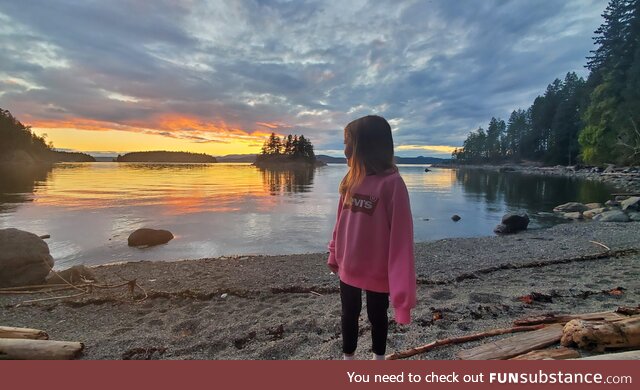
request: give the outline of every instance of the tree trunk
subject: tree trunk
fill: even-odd
[[[49,335],[44,331],[35,329],[24,328],[8,327],[0,326],[0,339],[4,338],[15,339],[28,339],[47,340]]]
[[[640,348],[640,316],[635,316],[613,322],[597,321],[572,320],[565,325],[561,342],[562,346],[569,346],[576,345],[580,348],[602,352],[606,350],[628,348]]]
[[[83,343],[77,342],[56,341],[44,340],[12,339],[0,339],[0,359],[25,360],[65,360],[72,359],[78,355],[84,347]]]

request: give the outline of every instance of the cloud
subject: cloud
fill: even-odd
[[[492,116],[507,117],[512,109],[528,107],[553,79],[573,70],[584,76],[585,57],[593,47],[591,36],[600,23],[607,0],[531,1],[498,0],[474,1],[315,1],[152,1],[25,1],[0,3],[0,43],[4,49],[0,66],[0,104],[25,123],[74,124],[91,131],[98,125],[125,131],[144,131],[201,142],[216,142],[273,131],[308,135],[319,150],[342,150],[342,127],[359,116],[376,113],[392,121],[395,142],[404,153],[429,151],[428,145],[459,146],[469,131],[487,123]]]

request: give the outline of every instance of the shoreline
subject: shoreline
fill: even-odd
[[[616,168],[612,166],[604,170],[594,167],[568,166],[553,166],[549,167],[507,163],[505,164],[483,164],[477,165],[471,164],[467,165],[447,164],[433,164],[432,166],[436,168],[459,169],[471,169],[495,171],[508,174],[512,172],[529,175],[554,176],[558,176],[589,180],[598,181],[611,185],[621,191],[625,191],[628,193],[640,193],[640,167],[624,167]]]
[[[326,253],[278,256],[249,256],[160,262],[148,261],[91,267],[101,284],[116,285],[134,279],[146,292],[136,289],[136,300],[132,300],[125,287],[99,290],[83,296],[25,304],[24,301],[47,295],[0,295],[0,323],[7,326],[26,327],[46,330],[53,340],[79,341],[86,344],[82,359],[337,359],[341,357],[339,282],[326,267]],[[415,250],[418,281],[418,303],[409,326],[398,325],[392,319],[391,310],[387,353],[410,348],[441,338],[458,336],[509,325],[517,318],[548,313],[580,313],[615,309],[619,306],[636,306],[640,301],[640,223],[588,223],[578,222],[506,236],[444,239],[416,244]],[[483,341],[436,349],[415,359],[454,359],[456,351],[478,345]],[[357,357],[364,360],[370,357],[370,330],[364,308],[360,322],[361,334]],[[552,302],[524,303],[517,298],[534,292],[552,296]],[[613,295],[606,292],[623,287],[623,294]],[[612,252],[603,255],[604,249],[595,242],[608,246]],[[71,295],[75,291],[66,291],[57,295]]]

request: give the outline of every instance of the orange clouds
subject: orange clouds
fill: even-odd
[[[216,143],[236,145],[245,153],[258,150],[261,145],[271,132],[263,129],[265,127],[271,130],[287,126],[278,123],[260,122],[255,123],[259,127],[250,131],[244,129],[237,125],[225,123],[224,121],[208,121],[198,117],[175,113],[168,113],[154,116],[144,120],[127,120],[120,123],[81,118],[67,118],[59,120],[32,120],[28,123],[34,128],[44,130],[57,129],[99,131],[110,131],[114,130],[133,133],[139,133],[159,136],[173,139],[177,139],[196,144]],[[73,148],[73,145],[56,145],[56,147],[67,148]],[[147,149],[149,145],[139,145]]]

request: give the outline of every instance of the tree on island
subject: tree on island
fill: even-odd
[[[282,138],[272,133],[262,146],[261,153],[256,158],[256,165],[290,163],[297,163],[316,164],[316,157],[314,152],[314,148],[310,140],[301,135],[288,135]]]

